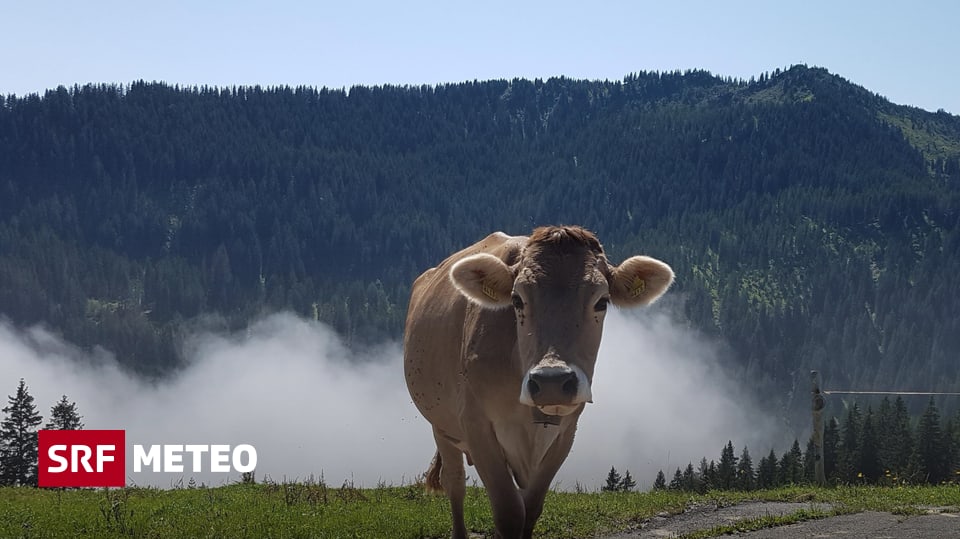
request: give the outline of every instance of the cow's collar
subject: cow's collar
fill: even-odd
[[[555,426],[559,426],[562,416],[556,415],[550,415],[546,414],[537,408],[532,408],[532,416],[534,424],[542,424],[546,428],[551,425]]]

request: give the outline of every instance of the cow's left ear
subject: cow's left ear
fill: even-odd
[[[609,286],[612,302],[619,307],[634,307],[650,304],[660,297],[669,287],[673,282],[674,274],[670,266],[656,259],[645,256],[635,256],[628,259],[618,266],[612,269]]]
[[[500,309],[511,305],[514,275],[509,266],[495,256],[484,253],[467,256],[453,265],[450,270],[450,278],[456,288],[471,301],[485,308]]]

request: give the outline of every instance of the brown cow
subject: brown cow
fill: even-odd
[[[404,360],[406,381],[415,405],[432,425],[437,451],[426,478],[428,488],[442,489],[451,500],[454,539],[467,537],[463,516],[465,488],[464,456],[476,469],[489,495],[498,538],[531,537],[549,486],[571,448],[578,418],[592,397],[591,384],[608,302],[623,308],[649,304],[667,290],[673,279],[673,271],[664,262],[644,256],[633,256],[619,266],[610,265],[596,236],[581,227],[545,227],[534,230],[530,237],[511,237],[498,232],[455,254],[419,277],[414,283],[405,327]]]

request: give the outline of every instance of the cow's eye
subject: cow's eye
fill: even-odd
[[[517,294],[513,294],[512,299],[512,303],[516,310],[522,310],[524,307],[524,303],[521,297]]]
[[[609,298],[602,298],[594,305],[594,310],[597,312],[601,312],[606,311],[609,303]]]

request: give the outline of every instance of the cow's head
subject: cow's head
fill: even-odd
[[[633,256],[618,266],[609,265],[598,239],[590,232],[578,227],[544,227],[535,229],[515,264],[509,266],[500,259],[489,254],[477,254],[464,258],[451,267],[450,276],[457,289],[474,303],[489,309],[513,309],[516,320],[517,340],[523,377],[519,399],[521,403],[537,408],[549,415],[567,415],[575,411],[581,404],[592,400],[591,385],[606,311],[609,303],[622,307],[646,305],[657,299],[672,283],[674,275],[670,267],[661,261],[645,256]]]

